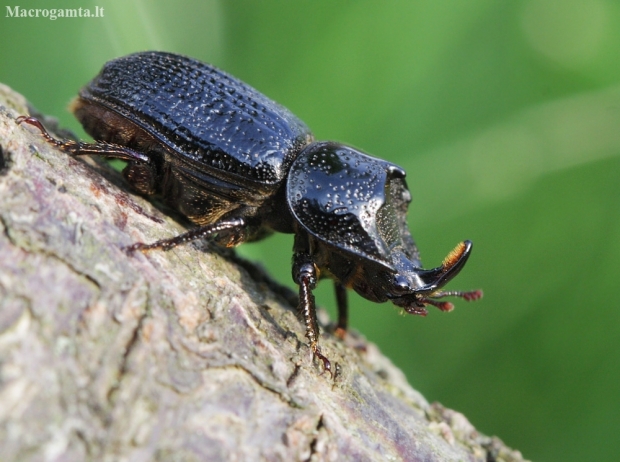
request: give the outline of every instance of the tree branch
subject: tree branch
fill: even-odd
[[[137,241],[150,242],[180,233],[184,228],[145,200],[127,193],[119,174],[90,160],[78,160],[54,149],[28,126],[17,126],[14,119],[29,112],[25,99],[0,84],[0,436],[3,460],[284,460],[522,461],[520,453],[506,448],[498,439],[479,435],[463,415],[429,403],[408,385],[403,375],[373,345],[354,337],[355,349],[329,335],[322,335],[321,344],[340,371],[334,379],[321,374],[321,364],[314,361],[293,307],[271,281],[258,270],[206,245],[187,245],[170,250],[128,255],[121,248]]]

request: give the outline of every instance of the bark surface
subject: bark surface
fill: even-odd
[[[354,337],[357,349],[324,333],[320,345],[340,371],[334,379],[321,374],[321,363],[313,360],[289,297],[258,270],[206,245],[188,244],[171,250],[128,255],[121,248],[137,241],[148,242],[182,233],[183,227],[142,198],[130,194],[119,174],[90,160],[75,159],[51,147],[32,127],[15,125],[16,116],[32,113],[23,97],[0,85],[0,445],[3,461],[55,460],[302,461],[344,460],[469,461],[522,461],[520,453],[506,448],[499,439],[479,434],[463,415],[428,402],[407,383],[403,375],[373,345]]]

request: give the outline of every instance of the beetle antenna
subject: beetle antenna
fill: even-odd
[[[473,291],[440,291],[436,292],[431,295],[434,299],[447,297],[449,296],[461,298],[467,301],[473,301],[482,298],[483,294],[482,290],[475,290]],[[426,302],[429,299],[425,299]]]
[[[446,301],[438,301],[437,299],[451,296],[452,297],[458,297],[468,301],[472,301],[480,299],[484,293],[480,290],[476,290],[474,291],[438,291],[427,297],[420,299],[419,302],[433,306],[444,312],[451,312],[454,308],[454,304]],[[406,308],[407,312],[411,314],[417,314],[426,315],[426,310],[423,308],[412,307],[414,308]]]

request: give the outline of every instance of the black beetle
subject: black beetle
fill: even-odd
[[[330,361],[320,352],[313,289],[322,275],[334,278],[339,315],[336,332],[342,338],[347,328],[346,288],[351,288],[370,301],[383,302],[388,300],[412,314],[426,315],[426,304],[448,312],[454,305],[437,299],[451,295],[471,300],[481,297],[481,291],[461,292],[440,290],[464,267],[473,245],[468,241],[461,242],[436,269],[424,270],[405,218],[411,198],[402,168],[337,142],[316,142],[308,127],[289,111],[246,84],[212,66],[187,57],[161,52],[142,52],[107,62],[99,74],[81,90],[71,109],[96,143],[52,139],[37,119],[21,116],[17,121],[37,126],[47,140],[72,155],[97,155],[129,161],[123,173],[130,185],[142,195],[158,195],[198,226],[177,237],[149,244],[135,243],[128,250],[167,249],[188,241],[208,237],[224,247],[259,239],[272,232],[295,233],[292,277],[299,286],[299,311],[303,317],[311,349],[331,374]]]

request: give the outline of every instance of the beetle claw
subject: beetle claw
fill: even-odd
[[[58,140],[52,137],[37,118],[29,116],[20,116],[15,119],[16,124],[20,125],[24,123],[33,126],[39,130],[41,135],[47,142],[60,148],[63,148],[65,145],[75,143],[71,141],[63,142]]]
[[[320,348],[317,344],[312,344],[311,347],[314,356],[315,356],[323,362],[323,365],[324,369],[322,373],[328,372],[330,375],[330,377],[333,377],[331,365],[331,363],[328,358],[321,353]]]

